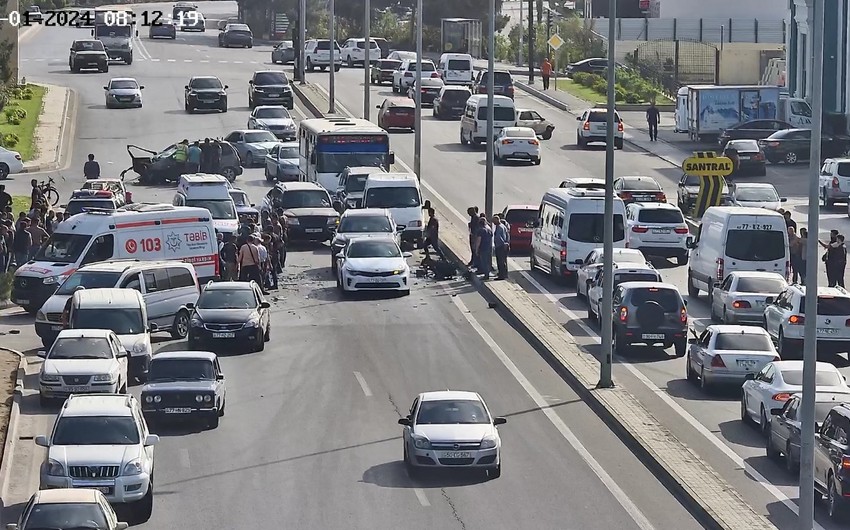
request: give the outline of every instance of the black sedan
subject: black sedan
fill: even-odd
[[[401,61],[392,59],[383,59],[372,65],[370,72],[371,83],[377,85],[381,85],[386,82],[392,83],[393,79],[393,73],[401,65]]]
[[[795,164],[800,161],[808,160],[810,156],[811,129],[786,129],[775,133],[764,139],[757,141],[765,155],[767,161],[774,164],[782,162],[789,164]],[[847,156],[850,152],[850,137],[823,134],[821,142],[821,157],[826,158]]]
[[[223,112],[227,112],[227,92],[228,86],[223,84],[217,77],[211,76],[197,76],[191,78],[188,83],[184,88],[184,108],[186,112],[191,114],[198,109],[214,109]]]
[[[234,46],[252,48],[253,46],[253,35],[248,25],[242,24],[229,24],[218,34],[218,43],[219,47],[230,47]]]
[[[149,26],[149,38],[152,39],[159,37],[165,37],[173,40],[176,39],[177,30],[176,25],[173,20],[164,20],[160,23]]]
[[[226,403],[226,391],[224,377],[219,361],[215,353],[203,351],[169,351],[159,353],[151,360],[148,379],[141,392],[142,410],[148,425],[154,425],[158,420],[171,419],[182,421],[189,419],[199,419],[213,428],[218,426],[220,417],[224,416]]]
[[[793,128],[790,123],[778,120],[773,120],[761,119],[747,121],[734,125],[724,130],[718,138],[718,144],[722,149],[730,140],[743,139],[760,140],[768,137],[778,131]]]
[[[187,306],[192,312],[188,342],[190,349],[195,350],[208,346],[225,345],[231,348],[237,345],[247,345],[251,351],[262,351],[270,336],[270,304],[266,301],[260,288],[254,280],[249,282],[225,282],[211,283],[205,286],[200,295],[196,304]]]
[[[658,182],[653,177],[643,176],[626,176],[615,179],[613,184],[615,193],[623,200],[625,204],[630,204],[634,202],[666,202],[666,195]]]
[[[766,167],[765,156],[758,144],[757,140],[743,139],[729,141],[724,148],[722,155],[731,159],[733,163],[733,174],[737,175],[748,174],[762,176],[766,176]]]
[[[606,58],[588,58],[568,65],[566,69],[566,73],[568,77],[572,78],[575,73],[585,73],[602,75],[607,69],[608,62]]]

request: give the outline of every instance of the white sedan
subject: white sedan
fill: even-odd
[[[533,128],[525,127],[505,127],[500,131],[495,140],[494,151],[494,157],[496,161],[503,162],[509,159],[519,159],[532,161],[536,165],[541,164],[541,156],[540,143]]]
[[[780,197],[777,191],[773,185],[769,183],[741,183],[733,186],[730,193],[732,204],[736,206],[764,208],[769,210],[776,211],[781,208],[781,204],[787,201],[785,197]]]
[[[576,289],[578,297],[587,297],[590,285],[603,265],[603,257],[604,251],[601,247],[593,250],[584,258],[577,272]],[[613,251],[614,263],[625,263],[646,264],[647,260],[640,250],[625,248],[615,248]]]
[[[24,168],[22,158],[19,152],[13,151],[0,147],[0,180],[4,180],[11,174],[16,174],[22,172]]]
[[[247,128],[254,130],[267,130],[271,132],[278,138],[285,140],[294,140],[296,136],[296,125],[292,117],[286,108],[282,106],[272,105],[262,105],[254,108],[248,119]]]
[[[794,393],[802,392],[803,376],[803,361],[797,360],[769,362],[758,374],[750,374],[742,386],[741,407],[741,419],[746,423],[755,422],[765,435],[770,431],[771,409],[781,408]],[[824,362],[816,362],[816,392],[850,392],[844,377],[834,365]]]
[[[721,384],[742,385],[748,378],[748,374],[757,374],[768,362],[781,360],[766,329],[753,326],[725,325],[709,325],[697,339],[691,339],[686,361],[686,378],[693,383],[699,381],[703,391],[708,391],[713,386]]]
[[[107,108],[132,107],[142,108],[142,91],[145,87],[139,84],[134,78],[112,78],[107,85],[103,87],[105,91],[105,103]]]
[[[714,287],[709,297],[712,320],[719,321],[725,324],[738,323],[748,323],[758,325],[763,324],[765,307],[775,299],[788,285],[786,280],[778,273],[755,271],[738,271],[731,273],[719,284]]]
[[[411,253],[402,252],[397,242],[391,236],[383,239],[375,238],[353,239],[342,252],[337,255],[338,265],[337,286],[343,294],[358,291],[373,291],[378,290],[397,291],[405,295],[410,294],[410,270],[405,258],[411,257]]]

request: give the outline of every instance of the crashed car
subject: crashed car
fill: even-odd
[[[135,145],[129,144],[127,149],[132,161],[132,166],[121,172],[120,176],[121,180],[125,180],[127,173],[132,171],[138,174],[138,179],[141,184],[161,184],[178,181],[183,169],[181,165],[173,158],[177,148],[177,144],[173,144],[158,152]],[[228,141],[218,140],[222,150],[221,160],[218,170],[214,172],[223,176],[232,182],[243,172],[242,163],[237,151]]]

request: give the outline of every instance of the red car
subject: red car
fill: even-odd
[[[539,206],[533,205],[508,205],[503,210],[502,215],[510,226],[510,248],[511,252],[530,252],[533,228],[533,224],[538,215]]]
[[[378,118],[378,126],[388,131],[391,129],[401,129],[414,130],[415,124],[415,101],[408,98],[398,97],[392,97],[384,100],[383,104],[376,107],[379,109]]]

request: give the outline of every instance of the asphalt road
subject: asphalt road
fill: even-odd
[[[763,440],[757,431],[740,422],[740,392],[735,389],[707,396],[685,380],[685,361],[658,350],[636,347],[627,358],[618,359],[615,376],[634,393],[678,436],[691,446],[744,495],[753,506],[781,528],[791,527],[796,521],[794,500],[797,496],[797,479],[766,459]],[[499,211],[508,204],[538,204],[545,190],[557,186],[565,177],[604,177],[604,148],[578,150],[575,145],[575,118],[523,93],[516,95],[517,107],[537,110],[557,126],[552,140],[542,142],[542,165],[496,165],[494,172],[494,210]],[[472,204],[483,208],[485,180],[485,153],[483,148],[473,149],[459,143],[459,122],[434,120],[428,108],[423,111],[421,170],[423,185],[427,193],[450,205],[453,221],[466,222],[463,213]],[[514,276],[582,344],[598,353],[598,331],[586,318],[586,305],[575,297],[573,288],[554,284],[541,274],[530,274],[527,258],[518,257],[513,260]],[[675,199],[681,169],[626,143],[626,149],[616,152],[615,175],[649,175],[659,180],[671,201]],[[337,74],[337,94],[340,107],[362,118],[362,77],[361,72],[344,69]],[[413,168],[414,153],[412,133],[393,133],[391,142],[397,158]],[[793,188],[805,168],[772,167],[770,179],[780,190]],[[686,294],[687,267],[657,260],[656,265],[666,280],[678,286]],[[709,323],[708,306],[704,295],[697,300],[690,300],[689,311],[694,328],[699,330]],[[837,227],[844,232],[848,227],[844,212],[834,211],[822,216],[821,230]],[[393,95],[389,86],[371,88],[373,107]],[[799,221],[803,220],[808,208],[798,198],[788,201]],[[850,375],[850,364],[843,355],[832,360],[845,374]],[[327,88],[328,74],[315,73],[310,80]],[[835,527],[820,512],[817,519],[827,528]],[[371,119],[375,119],[377,110],[372,108]]]
[[[661,528],[694,529],[701,527],[523,339],[463,283],[417,281],[410,297],[339,299],[329,273],[327,247],[301,249],[291,253],[282,289],[270,298],[273,304],[272,339],[263,353],[225,356],[222,361],[228,384],[228,413],[216,431],[166,431],[157,450],[155,507],[152,521],[138,528],[248,528],[275,525],[302,528],[506,528],[641,529]],[[186,137],[222,136],[246,124],[247,82],[252,70],[267,67],[270,47],[258,46],[251,50],[218,50],[214,33],[181,35],[176,42],[142,40],[133,66],[114,65],[108,74],[68,74],[64,49],[86,30],[43,29],[21,48],[23,73],[29,80],[70,86],[78,92],[80,107],[72,164],[59,185],[64,197],[83,181],[79,169],[88,152],[96,153],[106,175],[115,175],[129,163],[123,147],[128,143],[158,148]],[[495,413],[509,418],[502,429],[504,472],[500,479],[488,482],[466,474],[436,474],[411,482],[402,465],[400,429],[396,422],[419,392],[444,388],[477,390]],[[182,109],[182,87],[190,75],[215,74],[231,87],[229,113],[186,116]],[[146,86],[144,109],[106,111],[101,88],[109,76],[133,76]],[[33,353],[39,348],[29,319],[16,309],[0,311],[0,330],[5,345]],[[48,430],[53,414],[38,407],[36,397],[26,392],[22,436]],[[237,182],[258,202],[268,188],[259,169],[251,169]],[[131,186],[136,201],[170,201],[174,189]],[[18,510],[30,492],[18,487],[16,499],[6,499],[10,511]],[[31,483],[36,460],[17,464],[24,470],[18,480]],[[28,177],[8,181],[12,194],[26,191]],[[183,342],[157,341],[157,349],[185,349]],[[40,455],[29,445],[21,454]]]

